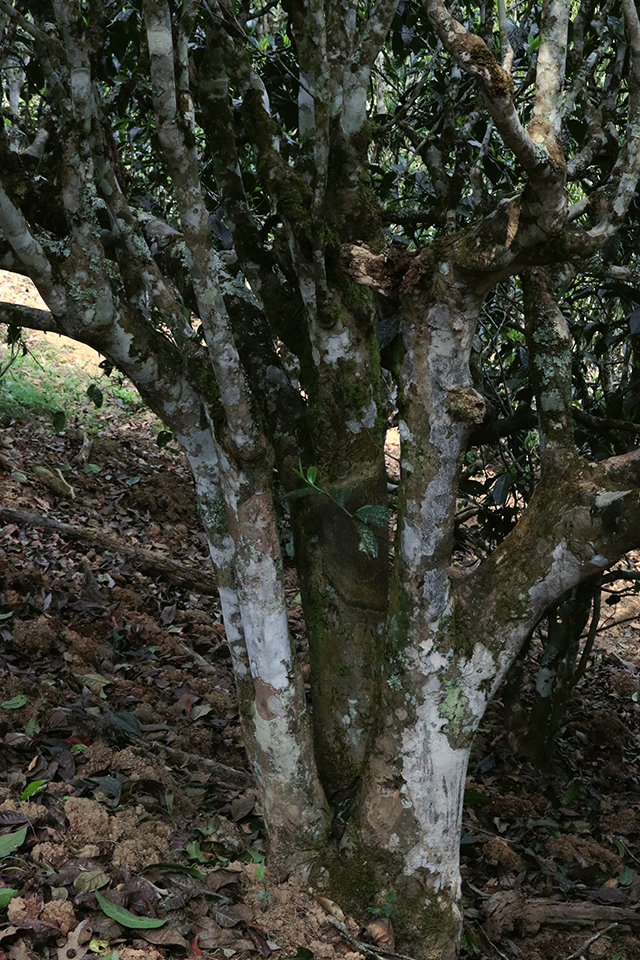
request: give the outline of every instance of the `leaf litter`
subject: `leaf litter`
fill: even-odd
[[[260,808],[244,756],[232,677],[218,602],[192,587],[143,574],[124,547],[145,548],[206,570],[209,563],[187,465],[176,448],[156,446],[150,414],[108,417],[91,444],[89,471],[75,459],[87,445],[83,428],[71,426],[57,435],[45,420],[3,422],[0,437],[0,507],[40,514],[79,527],[96,526],[122,540],[123,552],[101,549],[54,529],[0,520],[0,886],[0,958],[78,960],[95,954],[111,960],[159,960],[163,957],[261,957],[354,958],[362,938],[375,950],[392,944],[393,898],[371,905],[371,915],[334,924],[336,912],[293,885],[276,883],[262,863],[266,847]],[[550,771],[541,773],[512,750],[498,700],[479,733],[468,777],[462,846],[462,869],[466,916],[464,957],[542,960],[572,955],[640,960],[640,780],[638,768],[640,668],[637,620],[601,633],[593,664],[577,690]],[[287,570],[291,628],[304,662],[304,625],[295,575]],[[36,465],[57,468],[74,491],[74,500],[45,482]],[[535,660],[522,693],[531,697]]]

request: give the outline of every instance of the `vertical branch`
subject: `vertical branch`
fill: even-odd
[[[192,262],[192,278],[210,358],[226,420],[227,442],[215,437],[230,535],[233,541],[234,582],[226,585],[221,593],[230,640],[248,748],[260,784],[274,860],[285,873],[296,869],[324,842],[330,814],[317,777],[301,674],[289,639],[280,549],[273,500],[272,454],[252,414],[251,400],[218,280],[217,260],[210,236],[208,215],[199,178],[197,148],[176,90],[173,42],[169,6],[166,0],[145,0],[144,13],[150,56],[154,108],[160,141],[175,189],[183,232]]]
[[[622,0],[622,4],[630,54],[630,66],[628,74],[628,116],[624,141],[606,184],[604,184],[601,193],[606,200],[604,214],[598,224],[588,232],[589,238],[602,241],[615,232],[624,219],[635,194],[640,174],[640,20],[634,0]]]
[[[566,59],[569,12],[570,0],[546,0],[543,4],[536,78],[536,89],[533,115],[529,128],[529,132],[534,142],[545,146],[553,159],[559,162],[562,158],[562,104]]]
[[[502,66],[505,71],[510,72],[512,67],[514,52],[510,42],[505,0],[498,0],[499,26],[500,41],[502,61]]]
[[[549,280],[542,268],[532,268],[523,274],[526,340],[529,354],[529,366],[536,397],[540,435],[543,480],[553,470],[559,468],[561,464],[573,460],[575,453],[571,399],[572,373],[572,341],[568,325],[550,288]]]
[[[157,118],[159,138],[175,188],[182,229],[193,264],[192,279],[211,360],[221,392],[221,400],[225,410],[230,438],[237,450],[247,455],[257,452],[260,441],[251,411],[251,406],[238,354],[231,333],[225,306],[219,284],[217,259],[211,243],[208,212],[205,204],[199,177],[196,138],[187,135],[191,100],[183,100],[188,115],[180,108],[177,97],[171,19],[168,4],[163,0],[147,0],[144,10],[150,56],[154,111]]]

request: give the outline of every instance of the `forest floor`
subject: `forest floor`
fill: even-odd
[[[371,956],[394,958],[392,941],[374,915],[346,919],[342,931],[332,925],[339,908],[289,884],[278,884],[269,872],[260,809],[246,764],[224,631],[188,468],[176,444],[157,445],[162,426],[141,404],[128,384],[102,377],[95,355],[55,336],[30,334],[28,357],[17,359],[0,385],[0,960],[81,960],[94,954],[107,960],[160,960],[164,957],[323,960],[358,957],[354,942],[368,942]],[[542,773],[512,750],[497,702],[477,737],[467,788],[462,847],[466,957],[517,960],[567,960],[572,957],[640,960],[640,625],[637,596],[605,606],[591,666],[577,688],[550,772]],[[291,634],[304,661],[305,627],[293,571],[287,577]],[[0,299],[32,297],[24,282],[5,277]],[[11,353],[1,346],[0,371]],[[393,920],[392,898],[381,911]],[[522,701],[532,698],[529,678]]]

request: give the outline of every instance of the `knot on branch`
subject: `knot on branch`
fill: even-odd
[[[485,414],[485,401],[481,394],[472,387],[452,387],[447,390],[446,405],[449,413],[456,422],[475,424],[479,424],[483,422]]]
[[[342,249],[342,261],[345,269],[355,282],[372,288],[387,297],[392,297],[397,295],[403,279],[415,256],[407,251],[390,247],[381,253],[375,253],[367,246],[363,244],[344,245]]]

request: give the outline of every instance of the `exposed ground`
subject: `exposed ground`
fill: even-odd
[[[119,960],[159,960],[163,957],[355,959],[354,938],[382,957],[394,956],[384,913],[393,921],[393,902],[335,928],[337,907],[317,902],[309,891],[276,883],[263,863],[265,841],[259,809],[246,765],[220,613],[215,596],[197,589],[212,578],[186,463],[175,445],[157,446],[160,425],[125,383],[108,385],[93,355],[57,338],[35,333],[26,340],[41,369],[29,357],[14,364],[0,386],[0,535],[0,960],[81,960],[92,953]],[[638,754],[640,735],[640,630],[633,599],[603,608],[602,628],[591,667],[578,689],[552,773],[543,775],[512,752],[496,704],[480,733],[470,772],[462,847],[467,957],[550,960],[574,957],[640,960],[640,786]],[[304,655],[304,624],[292,570],[287,574],[292,634]],[[5,277],[0,299],[32,296],[24,281]],[[101,388],[106,400],[98,410],[84,394],[92,382]],[[39,515],[35,521],[5,510]],[[0,347],[0,369],[9,353]]]

